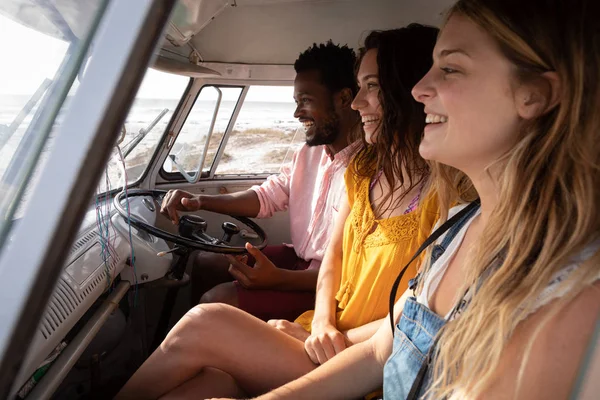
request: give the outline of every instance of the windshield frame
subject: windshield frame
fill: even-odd
[[[190,78],[187,85],[178,101],[177,105],[167,124],[165,129],[141,175],[136,180],[131,182],[127,182],[127,189],[133,188],[139,186],[146,178],[157,162],[157,160],[162,152],[165,144],[170,136],[169,132],[177,123],[186,105],[186,100],[194,83],[194,78]],[[97,193],[94,198],[94,201],[99,200],[104,200],[107,196],[112,198],[118,193],[123,190],[123,186],[121,185],[109,190]]]
[[[50,152],[39,182],[34,186],[32,199],[24,216],[12,230],[10,246],[0,246],[0,291],[6,300],[0,323],[0,398],[8,398],[32,337],[59,275],[63,268],[66,257],[96,187],[96,183],[108,158],[141,80],[165,25],[175,4],[175,0],[141,0],[137,2],[126,2],[102,0],[100,9],[94,17],[95,24],[91,26],[87,35],[88,41],[95,39],[94,52],[99,57],[89,63],[84,77],[62,122],[57,126],[56,144]]]

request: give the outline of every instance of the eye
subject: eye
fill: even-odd
[[[448,67],[440,67],[440,68],[443,72],[445,75],[454,74],[452,73],[457,73],[458,71],[452,68]]]
[[[301,102],[306,104],[311,102],[311,99],[305,97],[301,99]]]
[[[378,88],[379,86],[378,84],[373,82],[369,82],[368,84],[367,82],[367,88],[369,89]]]

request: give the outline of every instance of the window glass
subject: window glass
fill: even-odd
[[[293,116],[296,106],[293,100],[293,86],[253,86],[250,87],[222,156],[216,169],[216,175],[244,174],[261,174],[278,172],[282,164],[289,162],[294,152],[300,148],[305,139],[301,125]]]
[[[189,82],[189,78],[182,76],[148,69],[126,120],[119,145],[125,161],[127,183],[131,184],[140,178],[148,166],[182,96]],[[107,171],[99,186],[99,192],[122,187],[125,180],[123,173],[123,165],[116,146],[107,165]]]
[[[0,2],[0,53],[5,56],[0,64],[0,243],[7,233],[12,220],[21,217],[26,211],[28,200],[53,147],[55,130],[60,124],[78,87],[76,76],[87,49],[81,40],[91,28],[102,1],[92,0],[77,5],[78,18],[69,25],[63,18],[59,11],[27,1]]]
[[[220,144],[233,114],[236,105],[242,91],[242,87],[233,87],[208,85],[202,88],[170,152],[169,156],[165,161],[163,168],[166,172],[173,173],[177,172],[185,173],[191,178],[198,170],[203,157],[206,153],[202,170],[207,171],[212,164]],[[208,149],[205,145],[209,142]],[[209,135],[211,136],[208,142]]]

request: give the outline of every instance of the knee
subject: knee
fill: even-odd
[[[187,312],[175,325],[167,335],[160,347],[163,352],[172,354],[179,353],[194,355],[201,351],[203,346],[209,345],[211,339],[214,332],[218,330],[223,318],[227,316],[227,306],[220,304],[202,304],[194,307]]]
[[[224,283],[216,286],[202,295],[200,299],[200,304],[217,303],[221,303],[231,305],[238,308],[238,300],[237,289],[234,283]]]

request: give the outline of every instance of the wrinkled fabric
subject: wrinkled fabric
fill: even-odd
[[[319,268],[332,232],[335,218],[341,200],[345,195],[344,174],[349,161],[360,145],[359,141],[355,142],[336,154],[332,160],[327,153],[325,146],[318,146],[310,147],[305,145],[295,153],[291,162],[281,168],[280,173],[269,177],[262,185],[250,188],[257,193],[260,204],[260,211],[256,218],[269,218],[276,212],[288,210],[292,243],[298,257],[311,262],[309,269]]]
[[[369,200],[370,177],[357,177],[352,161],[348,167],[345,177],[348,199],[351,210],[344,227],[342,268],[340,286],[336,296],[338,310],[336,324],[338,329],[342,331],[358,327],[386,316],[388,311],[388,297],[392,285],[401,268],[408,262],[416,250],[429,234],[438,216],[437,200],[433,197],[421,199],[420,204],[413,212],[384,219],[376,219]],[[408,269],[399,289],[398,298],[408,286],[408,281],[416,275],[419,262],[415,261]],[[308,311],[295,320],[310,332],[314,311]]]

